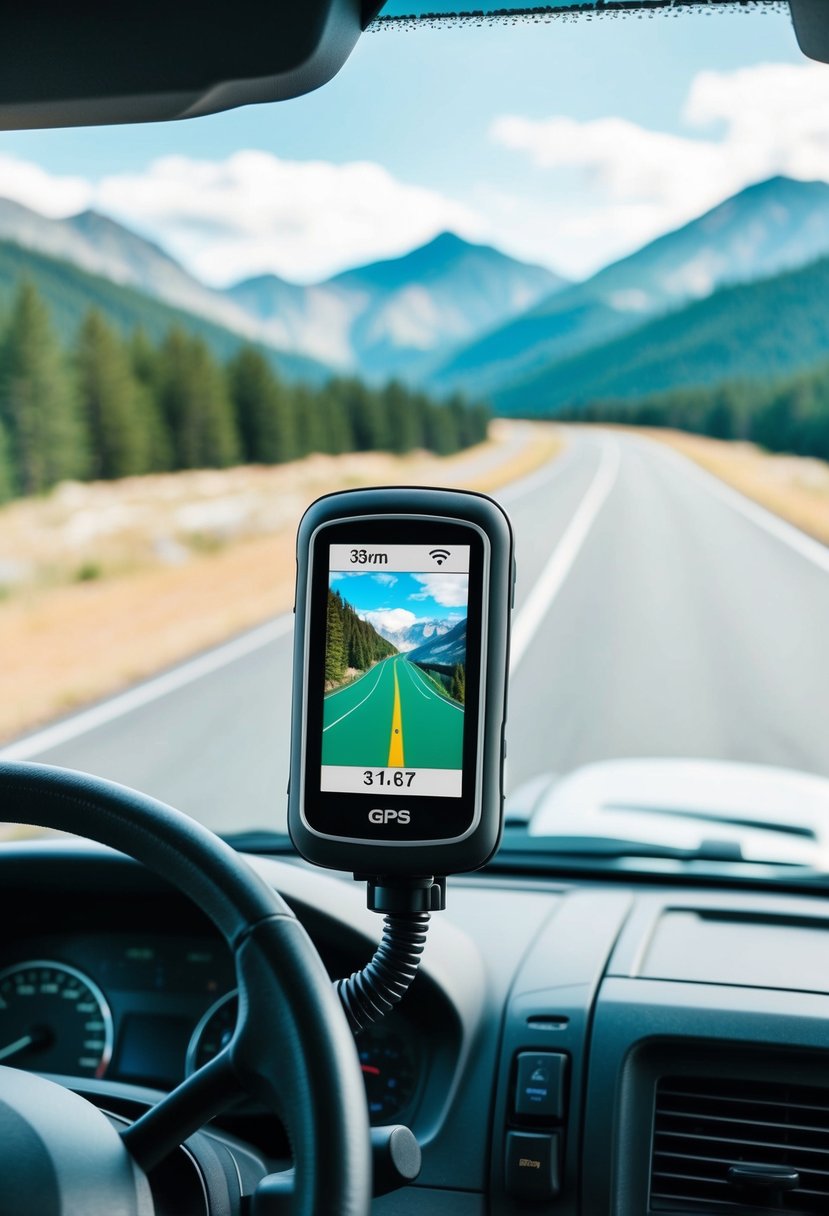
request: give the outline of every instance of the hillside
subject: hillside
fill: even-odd
[[[162,248],[107,216],[90,209],[64,219],[47,217],[10,199],[0,198],[0,238],[65,262],[121,285],[132,287],[177,308],[206,317],[224,328],[236,330],[254,340],[263,336],[257,323],[241,308],[221,292],[211,289],[188,272]]]
[[[813,366],[829,355],[829,257],[805,267],[755,283],[722,289],[705,299],[639,327],[636,331],[596,349],[557,364],[494,396],[496,411],[508,415],[550,415],[568,406],[604,398],[625,399],[643,397],[675,388],[711,385],[726,380],[769,380]]]
[[[429,383],[444,388],[459,386],[477,394],[497,393],[553,364],[639,327],[647,318],[707,296],[722,286],[765,278],[829,254],[829,185],[823,182],[805,182],[776,177],[747,188],[681,228],[660,237],[629,256],[604,268],[585,282],[571,286],[536,305],[523,316],[461,348],[434,372]]]
[[[441,668],[450,669],[458,664],[465,664],[466,656],[466,645],[467,623],[465,618],[441,636],[435,636],[408,653],[407,659],[425,668]]]
[[[452,347],[506,321],[567,284],[548,269],[520,262],[491,247],[470,243],[449,232],[403,255],[357,267],[315,285],[296,284],[273,274],[259,275],[223,289],[206,285],[161,247],[110,217],[90,210],[62,219],[51,218],[9,199],[0,198],[0,241],[8,241],[150,297],[254,341],[343,370],[382,379],[443,358]]]
[[[114,326],[123,333],[142,327],[152,341],[159,342],[172,325],[179,325],[192,334],[203,338],[217,357],[224,360],[233,355],[246,341],[244,336],[217,325],[205,318],[172,306],[136,290],[83,270],[72,264],[7,241],[0,241],[0,314],[6,311],[21,279],[28,279],[34,284],[49,308],[55,326],[64,344],[72,341],[87,310],[91,307],[100,309]],[[329,374],[329,369],[309,359],[263,347],[264,352],[275,368],[289,378],[319,382]]]
[[[339,366],[357,368],[372,377],[417,373],[421,367],[444,355],[451,347],[497,325],[565,286],[565,281],[542,267],[522,263],[488,246],[473,244],[447,232],[401,257],[375,262],[340,274],[325,282],[303,288],[272,275],[244,281],[227,290],[233,300],[258,318],[273,341],[282,346],[306,350]]]

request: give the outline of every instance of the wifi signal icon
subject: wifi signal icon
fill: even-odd
[[[435,549],[430,551],[429,556],[440,566],[447,560],[450,555],[450,551],[443,549]]]

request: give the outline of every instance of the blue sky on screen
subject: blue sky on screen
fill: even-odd
[[[446,573],[413,574],[403,573],[331,572],[330,585],[361,615],[388,625],[392,629],[402,628],[413,624],[417,620],[461,620],[466,614],[468,591],[468,576],[464,574]]]
[[[160,243],[201,277],[218,286],[268,270],[298,281],[315,281],[352,265],[405,252],[447,228],[578,278],[680,224],[748,184],[777,173],[829,180],[829,69],[803,59],[785,13],[758,11],[449,27],[411,31],[390,29],[365,35],[338,78],[314,94],[278,105],[252,107],[182,123],[0,134],[0,193],[57,217],[94,206]]]

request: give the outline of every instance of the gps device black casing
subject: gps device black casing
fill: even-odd
[[[297,565],[288,828],[298,853],[315,864],[364,876],[443,876],[477,869],[491,857],[500,842],[503,820],[503,779],[510,622],[514,582],[513,537],[509,519],[500,506],[487,496],[469,492],[415,487],[383,487],[330,494],[312,503],[300,522],[297,538]],[[329,545],[368,543],[366,537],[378,544],[469,545],[467,654],[470,670],[464,714],[463,797],[407,797],[405,789],[389,787],[383,791],[335,792],[321,790],[321,749],[324,690],[323,664],[329,579]]]

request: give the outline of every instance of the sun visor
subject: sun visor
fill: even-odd
[[[199,116],[248,104],[278,101],[310,92],[330,80],[341,69],[378,4],[360,0],[303,0],[265,5],[249,0],[238,0],[231,6],[150,0],[67,4],[64,0],[6,6],[0,43],[0,130],[148,122]]]

